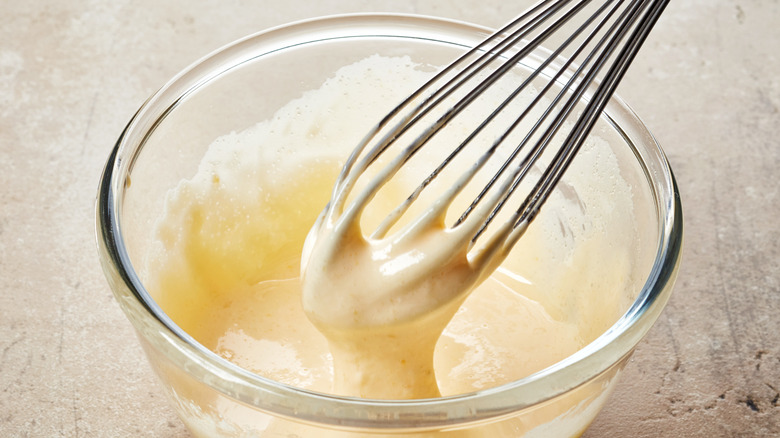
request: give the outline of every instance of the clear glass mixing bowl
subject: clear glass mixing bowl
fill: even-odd
[[[250,36],[211,54],[173,79],[144,103],[124,130],[109,158],[99,188],[97,204],[98,245],[103,269],[119,304],[136,329],[143,348],[179,415],[195,436],[355,436],[372,435],[436,436],[527,437],[579,436],[598,413],[633,350],[658,317],[670,295],[679,265],[682,239],[682,210],[676,184],[662,150],[636,115],[617,97],[608,105],[606,119],[625,180],[633,187],[637,229],[643,244],[637,255],[635,274],[641,278],[633,302],[618,321],[587,346],[566,359],[522,379],[481,391],[436,399],[400,401],[355,399],[313,392],[281,384],[242,369],[206,349],[176,325],[152,299],[138,273],[153,237],[154,222],[163,210],[166,193],[181,180],[192,176],[209,144],[220,135],[246,128],[272,115],[276,109],[305,90],[316,88],[336,69],[376,53],[390,56],[403,55],[441,66],[488,34],[484,28],[453,21],[405,15],[353,15],[326,18],[297,23]]]

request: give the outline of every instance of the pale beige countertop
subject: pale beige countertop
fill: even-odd
[[[40,0],[0,2],[0,437],[188,437],[187,432],[164,400],[127,321],[116,304],[99,267],[95,245],[93,207],[99,174],[114,142],[138,106],[175,73],[203,55],[239,37],[292,20],[343,12],[386,11],[439,15],[496,27],[523,9],[517,3],[494,0],[373,0],[157,1]],[[682,268],[675,293],[653,330],[639,346],[616,391],[586,437],[729,437],[780,436],[780,195],[780,51],[780,1],[676,0],[672,3],[618,92],[649,125],[667,152],[677,176],[684,203],[686,236]]]

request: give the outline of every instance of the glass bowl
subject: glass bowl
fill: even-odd
[[[642,248],[637,251],[635,274],[640,278],[624,313],[609,328],[576,353],[529,376],[499,386],[470,393],[425,400],[372,400],[335,396],[281,384],[238,367],[201,345],[166,314],[151,296],[142,279],[143,259],[153,242],[155,222],[164,209],[166,193],[181,180],[192,176],[210,143],[223,134],[242,130],[272,115],[275,110],[305,90],[317,88],[335,69],[377,53],[390,56],[407,55],[433,65],[442,65],[490,33],[485,28],[454,21],[407,15],[349,15],[329,17],[291,24],[244,38],[206,57],[175,77],[145,102],[125,128],[109,158],[99,186],[96,215],[100,260],[114,295],[134,327],[146,354],[179,416],[195,436],[275,436],[285,430],[291,436],[423,436],[516,437],[580,436],[597,414],[638,342],[648,332],[669,298],[679,265],[682,240],[682,211],[676,184],[663,152],[641,121],[619,98],[612,98],[604,118],[625,178],[634,191],[635,215]]]

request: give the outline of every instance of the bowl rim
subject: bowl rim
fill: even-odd
[[[474,38],[491,33],[489,28],[451,19],[409,14],[382,13],[378,14],[345,14],[321,17],[290,23],[244,37],[205,56],[177,75],[150,97],[138,110],[124,129],[111,152],[100,180],[96,205],[96,230],[101,263],[117,300],[137,330],[172,362],[214,389],[228,396],[278,416],[293,418],[299,421],[348,427],[373,427],[417,430],[495,419],[559,396],[592,380],[631,353],[659,315],[670,295],[680,261],[682,242],[682,209],[677,184],[663,151],[637,115],[616,95],[606,109],[610,119],[627,119],[649,139],[645,158],[655,160],[656,171],[647,176],[662,192],[653,189],[659,216],[659,235],[658,250],[649,275],[636,300],[617,322],[591,343],[560,362],[519,380],[481,391],[432,399],[406,400],[380,400],[345,397],[316,392],[279,383],[242,369],[205,348],[175,324],[151,298],[134,269],[122,236],[121,216],[123,195],[129,173],[146,137],[138,132],[144,127],[162,102],[169,102],[157,119],[162,120],[184,96],[223,73],[220,67],[237,66],[234,59],[258,41],[269,47],[286,40],[288,44],[275,48],[280,51],[293,46],[289,43],[316,30],[329,38],[384,36],[424,37],[439,28],[447,28]],[[396,34],[380,33],[376,29],[395,29]]]

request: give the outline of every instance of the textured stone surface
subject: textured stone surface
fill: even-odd
[[[188,437],[187,432],[164,401],[131,330],[112,297],[99,268],[94,242],[93,203],[101,167],[123,126],[143,100],[179,70],[206,53],[246,34],[296,19],[341,12],[388,11],[441,15],[496,27],[521,9],[511,2],[462,0],[397,1],[379,0],[237,1],[33,1],[25,2],[2,1],[0,12],[0,437]],[[780,44],[780,3],[776,1],[691,0],[673,2],[619,91],[658,136],[676,172],[685,207],[686,237],[683,264],[676,292],[654,329],[639,347],[611,401],[585,437],[663,437],[692,436],[725,437],[780,436],[780,335],[777,329],[780,311],[780,199],[776,174],[780,161],[780,60],[776,51]]]

